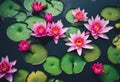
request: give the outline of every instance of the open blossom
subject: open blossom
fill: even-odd
[[[77,10],[76,8],[76,10],[72,12],[72,14],[74,17],[75,18],[74,22],[85,21],[86,21],[88,17],[87,18],[87,14],[84,9],[82,10],[81,11],[79,7]]]
[[[53,18],[52,14],[51,13],[47,13],[46,12],[45,17],[46,22],[52,22]]]
[[[102,63],[96,62],[98,63],[95,63],[92,67],[93,72],[96,74],[103,74],[104,72],[103,68]]]
[[[77,50],[77,52],[80,56],[82,53],[82,49],[84,48],[89,49],[93,49],[93,47],[87,43],[89,43],[93,41],[91,40],[87,40],[89,36],[90,35],[85,35],[85,32],[80,33],[80,30],[78,30],[77,34],[70,34],[70,38],[68,38],[70,42],[66,43],[67,46],[71,46],[70,47],[68,50],[68,52],[75,50]]]
[[[67,28],[63,28],[63,25],[61,20],[57,21],[57,23],[52,22],[54,23],[51,24],[47,26],[49,26],[48,35],[48,36],[52,36],[54,39],[55,44],[57,44],[60,37],[61,38],[65,38],[66,37],[64,33],[69,29]]]
[[[21,51],[25,51],[29,50],[30,46],[30,43],[28,41],[24,40],[20,41],[20,43],[18,45],[19,48],[17,49]]]
[[[92,36],[96,39],[99,37],[106,39],[109,39],[105,33],[109,32],[109,30],[110,30],[114,27],[110,26],[105,26],[110,22],[108,20],[100,19],[100,17],[98,14],[94,20],[93,16],[92,18],[88,20],[88,24],[84,24],[85,27],[90,31]]]
[[[34,23],[32,30],[34,32],[30,35],[37,37],[43,37],[47,35],[47,28],[46,23]]]
[[[12,74],[17,71],[17,69],[12,67],[15,66],[16,62],[16,60],[11,62],[10,63],[7,55],[6,57],[1,59],[0,66],[0,78],[6,77],[5,78],[10,82],[14,81],[13,80],[13,78]]]
[[[36,12],[39,12],[43,10],[44,8],[43,4],[41,3],[43,2],[32,2],[32,6],[31,4],[33,10]]]

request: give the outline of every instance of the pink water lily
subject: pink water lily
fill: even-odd
[[[33,10],[36,12],[39,12],[43,10],[44,8],[43,4],[41,3],[43,2],[32,2],[32,6],[31,4]]]
[[[52,22],[54,23],[47,25],[49,26],[48,35],[48,36],[52,36],[54,39],[55,44],[59,43],[58,42],[59,38],[65,38],[66,37],[64,33],[69,29],[67,28],[63,28],[63,25],[61,20],[58,20],[57,23]]]
[[[110,22],[108,20],[100,19],[100,17],[98,14],[94,20],[93,16],[92,18],[88,20],[88,24],[84,24],[84,25],[91,33],[91,35],[95,38],[93,39],[98,39],[98,37],[104,38],[105,39],[109,39],[107,35],[105,33],[109,32],[109,30],[110,30],[114,27],[110,26],[108,26],[106,25]]]
[[[76,8],[76,10],[72,12],[73,17],[75,18],[74,21],[74,22],[85,21],[86,21],[88,17],[87,18],[87,14],[84,9],[82,10],[81,11],[79,7],[77,10]]]
[[[21,51],[25,51],[29,50],[30,46],[30,44],[27,40],[24,40],[20,41],[20,43],[18,45],[19,48],[17,49]]]
[[[51,13],[47,13],[46,12],[45,17],[46,22],[50,22],[51,23],[53,19],[53,15]]]
[[[103,68],[102,63],[96,62],[98,63],[95,63],[92,67],[93,72],[96,74],[104,74],[104,72]]]
[[[43,37],[47,35],[47,27],[46,23],[34,23],[32,30],[34,32],[30,35],[37,37]]]
[[[70,32],[70,38],[68,38],[70,42],[66,43],[67,46],[71,46],[70,47],[67,51],[69,52],[75,50],[77,50],[78,55],[81,55],[82,53],[82,49],[84,48],[88,49],[92,49],[94,48],[90,45],[88,44],[93,41],[91,40],[87,40],[89,36],[90,35],[85,35],[85,32],[83,32],[81,33],[79,29],[77,33],[78,34],[71,34]]]
[[[16,62],[16,60],[15,60],[11,62],[10,63],[7,55],[6,57],[1,59],[0,66],[0,78],[6,77],[5,78],[10,82],[14,81],[13,80],[13,78],[12,74],[17,71],[17,69],[12,67],[15,66]]]

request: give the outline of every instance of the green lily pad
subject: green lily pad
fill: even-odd
[[[41,23],[39,22],[44,22],[46,21],[42,18],[37,16],[30,16],[32,17],[28,17],[25,21],[28,25],[28,28],[32,28],[34,23],[37,22]]]
[[[116,64],[120,63],[120,49],[115,48],[114,46],[110,46],[108,49],[107,55],[108,53],[108,58],[112,63]]]
[[[52,78],[47,81],[48,82],[65,82],[59,79]]]
[[[101,12],[101,16],[102,16],[106,19],[112,21],[118,21],[116,20],[120,19],[120,9],[115,7],[107,7],[103,8]]]
[[[30,52],[27,52],[25,56],[25,60],[26,62],[31,64],[34,65],[42,64],[46,59],[47,55],[47,51],[42,45],[38,44],[32,44],[30,48]]]
[[[100,48],[96,45],[94,44],[90,44],[95,48],[90,50],[85,50],[84,54],[84,58],[87,62],[91,62],[96,60],[100,57],[101,53],[101,52]]]
[[[32,12],[33,10],[31,6],[33,4],[31,3],[35,1],[42,2],[43,6],[44,5],[48,4],[46,2],[46,0],[24,0],[24,6],[28,11]]]
[[[28,76],[27,81],[28,82],[46,82],[47,78],[47,76],[41,71],[34,72],[34,71]]]
[[[19,69],[20,70],[16,72],[14,77],[13,82],[26,82],[27,78],[27,77],[29,73],[27,70]]]
[[[15,16],[15,17],[17,20],[18,21],[24,21],[25,20],[27,16],[25,12],[18,12],[20,13]]]
[[[74,17],[72,16],[72,12],[76,10],[74,9],[69,9],[66,13],[65,17],[68,22],[73,23],[74,23]]]
[[[66,53],[63,57],[61,61],[61,67],[63,71],[67,74],[74,74],[82,72],[83,69],[86,63],[81,57],[75,54],[71,53]]]
[[[116,23],[115,26],[115,28],[120,29],[120,23]]]
[[[5,17],[11,17],[15,16],[18,12],[18,11],[20,8],[20,6],[12,1],[13,0],[5,0],[0,6],[0,15],[4,16]]]
[[[47,57],[46,62],[43,64],[44,70],[53,75],[57,75],[61,73],[62,71],[60,67],[60,61],[57,57],[51,56],[52,57]]]
[[[118,70],[116,70],[113,66],[109,65],[105,65],[107,64],[103,65],[103,68],[105,73],[101,75],[100,74],[100,79],[104,82],[116,82],[114,81],[119,79],[119,74]]]
[[[62,1],[52,0],[51,1],[51,3],[48,3],[48,6],[46,10],[44,11],[47,13],[52,13],[53,16],[56,16],[60,14],[63,10],[63,6],[64,6]]]
[[[120,35],[117,35],[113,40],[113,42],[112,42],[114,46],[116,46],[117,49],[120,49]]]
[[[10,39],[14,41],[19,41],[24,40],[30,38],[31,31],[25,27],[28,25],[21,23],[15,23],[11,25],[7,28],[7,35],[9,38]]]
[[[81,30],[75,27],[69,27],[69,29],[66,33],[65,31],[65,35],[68,37],[63,40],[67,42],[69,41],[68,38],[70,37],[70,33],[73,33],[71,34],[76,33],[77,33],[78,30]]]

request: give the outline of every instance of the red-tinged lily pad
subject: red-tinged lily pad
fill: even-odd
[[[63,57],[61,61],[61,67],[63,71],[67,74],[74,74],[82,72],[86,63],[82,58],[82,57],[79,56],[75,54],[71,53],[66,53]]]
[[[30,48],[30,52],[26,52],[25,56],[25,60],[26,62],[31,64],[34,65],[42,64],[46,59],[47,55],[47,51],[42,45],[38,44],[32,44]]]
[[[7,34],[8,38],[14,41],[18,41],[25,40],[30,38],[31,30],[27,29],[27,25],[22,23],[15,23],[11,25],[7,28]]]
[[[28,82],[46,82],[47,78],[47,76],[41,71],[35,71],[37,72],[34,71],[28,76],[27,81]]]

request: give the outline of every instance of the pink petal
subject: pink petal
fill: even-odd
[[[74,44],[70,42],[68,43],[67,43],[64,45],[70,46],[74,46]]]
[[[72,51],[76,49],[75,47],[71,47],[66,51],[68,52]]]
[[[54,38],[55,45],[56,44],[58,43],[58,38]]]
[[[107,35],[103,34],[99,34],[99,37],[106,39],[109,39]]]
[[[4,77],[5,75],[5,73],[0,73],[0,78]]]
[[[91,40],[87,40],[85,43],[87,44],[93,41]]]
[[[17,60],[15,60],[9,63],[13,66],[16,64]]]
[[[85,27],[90,31],[92,30],[90,29],[89,24],[84,24]]]
[[[86,44],[88,45],[84,45],[83,48],[89,49],[93,49],[94,47],[90,45]]]
[[[17,71],[17,69],[16,68],[12,68],[9,72],[8,70],[8,73],[13,73]]]
[[[13,77],[12,74],[6,74],[5,77],[9,82],[12,82],[13,81]]]
[[[63,28],[61,34],[65,33],[69,28]]]
[[[99,33],[103,33],[110,32],[108,31],[114,28],[111,26],[107,26],[109,27],[106,27],[103,29],[104,30]]]
[[[82,53],[82,48],[78,48],[80,49],[77,49],[77,52],[80,57]]]

